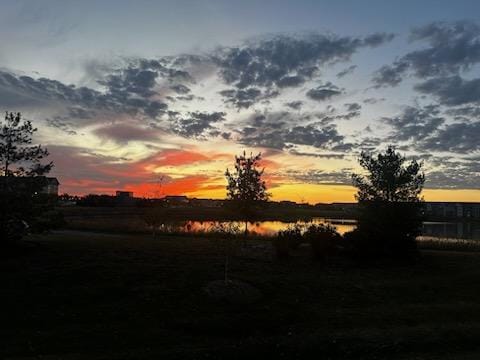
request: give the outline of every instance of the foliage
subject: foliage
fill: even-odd
[[[335,227],[329,224],[311,224],[306,230],[304,234],[305,239],[310,243],[311,248],[313,256],[317,259],[324,260],[331,256],[336,254],[338,242],[342,239],[340,235]]]
[[[368,173],[364,176],[354,173],[352,177],[354,186],[358,189],[356,197],[359,202],[363,201],[410,202],[416,202],[420,201],[420,196],[425,180],[425,175],[421,172],[422,164],[414,160],[405,165],[406,159],[402,155],[395,151],[394,147],[389,146],[383,154],[381,153],[376,156],[362,151],[359,161],[360,164]]]
[[[243,155],[235,156],[235,168],[233,172],[227,169],[225,175],[227,179],[227,197],[231,206],[241,213],[245,220],[245,235],[247,232],[247,222],[255,219],[257,211],[260,205],[264,204],[269,198],[266,188],[266,183],[261,179],[265,169],[260,170],[261,153],[254,155],[247,156],[244,151]]]
[[[285,230],[280,230],[273,239],[272,244],[275,250],[276,254],[278,258],[286,258],[290,256],[290,251],[298,248],[303,241],[303,235],[304,227],[299,224],[289,225]]]
[[[288,227],[287,229],[279,231],[273,240],[273,245],[278,258],[288,258],[291,251],[296,249],[303,243],[309,243],[311,247],[312,253],[315,258],[325,260],[326,258],[335,254],[340,241],[342,237],[337,231],[335,227],[329,224],[315,224],[305,225],[295,224]]]
[[[375,156],[362,152],[359,163],[369,173],[365,176],[353,174],[353,182],[358,190],[356,197],[359,202],[359,214],[357,232],[351,236],[355,254],[360,259],[365,259],[383,257],[409,258],[416,252],[416,238],[421,232],[423,200],[420,196],[426,176],[421,172],[422,164],[414,160],[407,164],[405,158],[395,151],[394,147],[388,147],[385,153]]]
[[[49,155],[48,150],[39,145],[32,145],[32,136],[38,130],[32,126],[30,121],[22,121],[20,113],[15,114],[7,112],[3,123],[0,130],[0,169],[4,176],[34,176],[43,175],[49,172],[53,166],[52,162],[45,164],[41,164],[41,160]],[[25,168],[26,164],[30,167]]]
[[[8,242],[21,239],[28,231],[44,231],[54,225],[62,223],[61,216],[53,210],[56,198],[50,195],[41,194],[41,190],[45,185],[46,178],[42,176],[51,170],[53,163],[42,164],[41,160],[48,155],[48,151],[40,145],[32,145],[32,135],[38,130],[32,126],[31,121],[22,121],[21,114],[7,113],[0,129],[0,169],[2,173],[0,187],[0,237]]]

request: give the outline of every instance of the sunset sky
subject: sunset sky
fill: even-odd
[[[193,197],[225,198],[225,170],[233,164],[234,155],[244,151],[263,154],[266,184],[274,199],[314,202],[354,201],[350,173],[359,171],[357,160],[361,151],[378,151],[393,143],[407,157],[423,160],[426,174],[425,200],[443,201],[480,201],[480,1],[368,1],[272,0],[72,1],[1,1],[0,102],[3,111],[19,111],[39,129],[35,140],[48,148],[55,165],[52,175],[60,180],[62,194],[112,193],[116,190],[132,190],[136,196],[157,196],[183,194]]]

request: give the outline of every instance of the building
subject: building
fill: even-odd
[[[54,195],[58,196],[58,191],[60,183],[56,177],[46,177],[45,180],[45,184],[42,188],[41,193],[42,193],[50,195]]]
[[[189,204],[189,200],[187,196],[183,196],[178,195],[174,196],[167,196],[163,198],[163,201],[170,206],[184,206]]]
[[[190,205],[197,207],[212,208],[219,208],[223,206],[224,202],[224,200],[212,199],[201,199],[195,198],[189,200]]]
[[[437,218],[465,218],[480,219],[480,203],[458,202],[425,202],[425,213],[428,217]]]
[[[133,192],[129,191],[123,191],[117,190],[116,193],[116,197],[119,198],[133,198]]]
[[[37,176],[35,177],[16,177],[12,176],[8,177],[2,176],[0,178],[0,186],[3,190],[4,188],[11,187],[15,190],[25,191],[26,190],[37,193],[42,194],[58,196],[58,191],[60,183],[56,177]]]

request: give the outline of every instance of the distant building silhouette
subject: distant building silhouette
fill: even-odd
[[[117,190],[116,193],[116,197],[119,198],[133,198],[133,192],[129,191],[125,191]]]
[[[39,189],[38,193],[42,194],[53,195],[58,196],[58,191],[60,183],[56,177],[36,176],[38,177],[10,177],[0,176],[0,185],[3,187],[8,183],[21,190],[33,185],[38,185]]]
[[[164,202],[170,206],[184,206],[189,204],[189,200],[187,196],[173,195],[175,196],[171,195],[170,196],[166,196],[164,199]]]
[[[430,217],[441,218],[469,218],[480,219],[480,203],[458,202],[427,202],[425,207],[425,211],[426,215]]]

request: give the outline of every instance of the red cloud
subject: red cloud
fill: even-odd
[[[209,186],[208,183],[210,178],[206,176],[187,176],[187,177],[176,179],[164,184],[147,183],[133,184],[127,184],[124,188],[128,191],[132,191],[136,197],[160,197],[166,195],[182,195],[197,191]]]
[[[206,162],[226,158],[226,154],[208,153],[202,153],[189,150],[170,149],[161,151],[141,160],[128,162],[118,158],[102,156],[81,148],[60,146],[49,146],[51,157],[55,164],[52,176],[57,176],[61,184],[61,191],[72,194],[83,195],[91,193],[105,193],[112,194],[117,190],[126,189],[134,192],[136,196],[150,197],[159,195],[158,183],[155,183],[155,175],[152,170],[161,166],[183,166],[200,162]],[[169,178],[167,173],[161,191],[162,195],[184,194],[202,189],[207,189],[219,178],[210,178],[204,175],[200,176],[188,176],[178,179]]]

